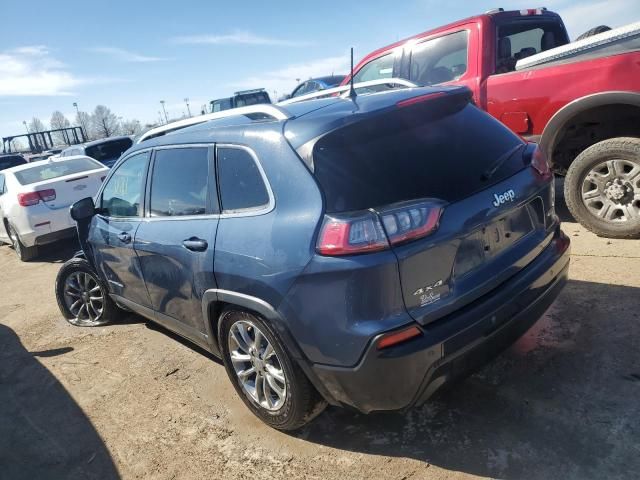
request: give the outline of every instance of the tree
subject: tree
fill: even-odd
[[[103,138],[112,136],[118,132],[119,128],[119,122],[117,117],[110,109],[103,105],[97,105],[91,119],[95,134],[96,134],[97,138]]]
[[[22,142],[16,139],[14,139],[10,141],[10,148],[12,152],[19,152],[25,150],[25,148]]]
[[[133,119],[134,120],[129,120],[122,122],[121,127],[121,132],[125,135],[138,135],[142,133],[142,126],[139,120]]]
[[[50,124],[52,130],[66,128],[71,126],[69,121],[62,112],[56,110],[52,114]],[[55,141],[59,144],[63,144],[67,142],[66,136],[62,132],[58,132],[54,134],[53,133]]]
[[[87,140],[94,139],[93,131],[91,127],[92,123],[91,120],[91,116],[87,113],[83,111],[79,111],[76,116],[75,121],[77,125],[82,127],[86,136],[87,136]]]
[[[34,116],[28,126],[29,132],[32,133],[42,132],[42,131],[46,130],[46,128],[44,124],[39,118],[35,117]]]

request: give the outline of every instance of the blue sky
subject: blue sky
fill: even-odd
[[[34,0],[30,2],[2,0],[0,39],[0,136],[23,132],[22,121],[37,116],[48,124],[52,111],[61,110],[72,122],[75,115],[73,101],[89,113],[98,104],[105,104],[124,119],[137,118],[144,123],[158,121],[159,101],[164,99],[170,116],[181,116],[186,109],[183,99],[188,96],[193,113],[209,100],[228,95],[239,89],[263,87],[279,95],[293,89],[297,78],[347,72],[349,46],[355,46],[356,61],[372,50],[404,37],[499,6],[509,9],[533,8],[539,5],[521,1],[447,1],[425,0],[356,2],[325,0],[321,2],[287,1],[157,1],[151,2],[111,0],[107,2]],[[544,5],[563,16],[572,38],[593,26],[604,23],[614,27],[640,20],[640,0],[550,0]]]

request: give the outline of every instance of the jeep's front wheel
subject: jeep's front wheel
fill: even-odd
[[[288,353],[272,327],[266,322],[249,312],[238,310],[227,310],[221,314],[219,333],[220,344],[226,371],[238,394],[250,410],[259,418],[272,427],[281,430],[294,430],[303,426],[324,410],[326,404]]]
[[[119,314],[119,309],[109,296],[106,288],[88,262],[81,258],[72,258],[63,265],[56,278],[55,290],[57,302],[61,312],[68,322],[76,326],[101,326],[116,320]]]
[[[564,193],[568,209],[576,220],[585,227],[599,236],[614,238],[633,238],[640,237],[640,139],[629,137],[618,137],[599,142],[582,151],[569,167],[565,180]]]

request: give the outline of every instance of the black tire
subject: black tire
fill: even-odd
[[[276,332],[268,322],[249,312],[236,309],[227,309],[221,314],[219,324],[219,339],[224,365],[230,380],[239,396],[250,410],[265,423],[278,430],[289,431],[297,429],[308,423],[325,409],[326,403],[318,393],[300,368],[288,353],[284,345]],[[239,322],[249,322],[255,325],[266,338],[275,351],[276,359],[284,374],[286,388],[284,403],[276,410],[269,410],[255,400],[243,387],[231,361],[229,341],[229,333],[233,325]]]
[[[576,38],[576,41],[584,39],[600,33],[602,33],[611,30],[611,27],[604,25],[600,25],[590,29],[582,34]]]
[[[628,196],[623,201],[626,206],[629,201],[635,213],[635,218],[631,215],[606,220],[598,216],[586,206],[582,198],[583,186],[588,175],[603,163],[610,160],[623,161],[628,174],[634,171],[634,165],[640,168],[640,139],[629,137],[618,137],[599,142],[582,151],[571,164],[565,177],[564,192],[565,199],[568,209],[576,220],[587,229],[600,236],[611,238],[640,238],[640,200],[636,199],[640,192],[640,176],[636,175],[629,181],[623,182]],[[611,209],[614,214],[621,212],[614,205]],[[599,199],[595,199],[591,202],[597,209]],[[598,190],[602,189],[594,183]]]
[[[56,278],[55,287],[56,299],[60,310],[65,319],[74,326],[101,326],[114,322],[120,317],[121,311],[109,296],[107,288],[100,279],[86,259],[80,258],[72,258],[63,264]],[[94,281],[90,285],[98,289],[103,301],[94,303],[93,306],[89,305],[85,305],[86,315],[73,313],[67,301],[68,299],[77,297],[70,297],[69,293],[69,287],[66,282],[69,278],[77,274],[81,276],[87,275]],[[93,311],[95,317],[96,307],[99,303],[103,306],[99,317],[94,319],[88,312],[89,308]],[[88,303],[86,298],[83,303]]]
[[[10,224],[9,224],[7,232],[12,242],[12,245],[16,254],[21,261],[27,262],[33,259],[37,256],[38,252],[37,246],[33,246],[29,247],[25,246],[20,239],[14,227]]]

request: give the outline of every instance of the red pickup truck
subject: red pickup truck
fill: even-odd
[[[565,200],[573,216],[585,227],[602,236],[628,238],[640,236],[640,28],[621,36],[614,31],[601,34],[603,41],[582,40],[571,44],[560,15],[542,8],[516,11],[495,10],[428,31],[377,50],[365,57],[354,69],[354,83],[399,76],[420,85],[448,84],[464,85],[471,89],[475,103],[527,140],[540,143],[556,173],[565,176]]]

